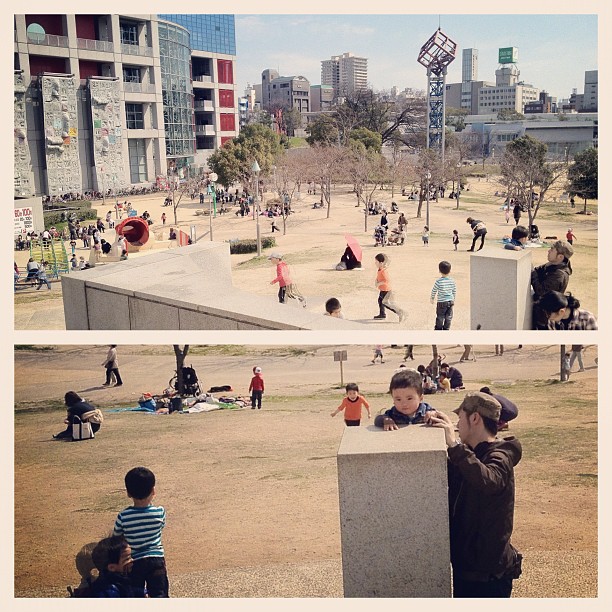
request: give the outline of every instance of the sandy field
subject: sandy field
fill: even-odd
[[[446,198],[430,204],[430,239],[428,248],[423,246],[421,235],[425,221],[425,203],[420,218],[416,217],[417,203],[389,190],[379,190],[375,198],[389,207],[393,198],[408,219],[407,241],[401,246],[375,247],[373,232],[380,216],[368,216],[366,232],[363,208],[357,208],[355,198],[347,185],[334,185],[329,219],[326,209],[311,209],[320,196],[303,194],[294,203],[295,214],[288,216],[285,234],[282,219],[276,218],[281,233],[275,232],[276,250],[283,253],[303,294],[308,298],[308,311],[324,313],[324,302],[331,296],[340,299],[345,318],[370,325],[374,331],[399,329],[398,319],[391,313],[385,321],[371,320],[377,312],[374,256],[382,250],[391,258],[390,274],[397,303],[408,313],[402,329],[434,329],[435,307],[429,303],[430,290],[437,277],[439,260],[448,260],[452,266],[451,276],[457,281],[457,294],[452,329],[469,329],[470,296],[469,277],[470,246],[472,233],[466,221],[467,216],[483,220],[489,229],[484,249],[502,249],[501,238],[511,232],[514,221],[506,223],[501,206],[504,199],[493,194],[502,188],[493,176],[489,181],[474,179],[469,182],[469,191],[463,191],[458,211],[454,200]],[[570,226],[577,237],[572,264],[574,271],[567,289],[579,298],[583,307],[597,315],[597,204],[589,202],[590,215],[575,214],[583,208],[578,202],[576,209],[550,201],[544,204],[536,220],[543,240],[548,236],[563,237]],[[52,291],[21,290],[15,295],[15,329],[65,329],[60,282],[54,282]],[[232,255],[233,284],[244,291],[269,297],[272,302],[276,301],[276,287],[268,283],[275,275],[265,250],[261,258],[252,255]],[[171,209],[162,207],[164,195],[135,197],[131,203],[141,213],[147,209],[155,222],[151,227],[156,237],[153,249],[176,248],[168,239],[169,228],[175,226]],[[236,238],[256,238],[256,220],[235,215],[236,207],[212,220],[214,241],[224,241]],[[195,224],[198,240],[209,240],[209,218],[195,213],[203,207],[195,200],[186,199],[178,209],[178,226],[187,231]],[[363,249],[363,266],[361,270],[338,272],[333,269],[346,247],[344,235],[348,233],[356,237]],[[546,261],[547,248],[532,248],[532,265],[540,265]],[[262,217],[259,222],[262,236],[271,235],[271,221]],[[453,229],[458,229],[460,237],[459,251],[454,252],[451,240]],[[16,251],[15,260],[23,268],[29,254]],[[396,224],[397,215],[389,214],[390,228]],[[103,218],[110,205],[105,208],[99,203],[98,210]],[[267,192],[264,196],[264,207],[274,194]],[[486,299],[488,289],[484,286],[479,299]],[[168,217],[165,226],[160,221],[163,210]],[[555,191],[548,194],[550,200],[561,192]],[[86,250],[78,248],[77,255],[88,254]],[[528,223],[525,212],[520,222]],[[131,255],[138,258],[148,251]]]
[[[229,383],[237,394],[246,394],[253,365],[261,365],[266,385],[262,410],[241,409],[195,414],[152,415],[135,412],[111,412],[114,408],[135,406],[142,392],[161,393],[176,368],[171,346],[118,346],[123,387],[102,388],[105,346],[21,347],[15,353],[15,596],[20,597],[66,597],[66,586],[79,584],[73,557],[83,544],[103,537],[111,529],[117,512],[129,504],[122,485],[125,472],[136,465],[148,465],[157,475],[157,502],[167,508],[168,520],[163,536],[173,597],[343,597],[336,455],[345,426],[340,416],[329,418],[343,396],[339,364],[333,361],[333,350],[346,350],[349,355],[342,372],[343,382],[356,381],[372,406],[373,415],[390,407],[387,382],[404,357],[403,347],[384,346],[385,364],[371,365],[372,346],[193,346],[186,363],[194,366],[204,389]],[[458,364],[462,346],[441,344],[440,351],[462,371],[468,391],[486,385],[516,402],[521,412],[508,431],[523,443],[523,458],[516,470],[517,493],[513,542],[524,554],[524,574],[515,584],[514,597],[597,597],[597,591],[597,353],[594,345],[585,350],[585,372],[573,373],[568,383],[558,383],[559,346],[506,346],[504,356],[497,357],[492,346],[476,346],[476,360]],[[68,389],[77,391],[105,412],[105,422],[94,440],[75,443],[51,440],[63,426],[63,395]],[[448,413],[460,403],[464,392],[427,396],[432,405]],[[430,346],[415,346],[413,366],[431,359]]]

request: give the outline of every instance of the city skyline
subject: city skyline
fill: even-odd
[[[253,85],[261,82],[261,72],[267,68],[275,68],[284,76],[303,75],[313,84],[321,83],[321,61],[335,55],[350,52],[368,59],[368,81],[376,91],[397,86],[400,91],[407,87],[426,90],[426,71],[417,61],[418,51],[440,25],[442,31],[457,43],[457,56],[448,69],[447,83],[461,82],[461,53],[464,48],[476,48],[479,52],[478,80],[495,82],[498,48],[513,46],[518,48],[518,64],[521,80],[558,98],[568,98],[574,88],[583,93],[585,71],[598,69],[597,15],[542,15],[526,14],[492,15],[405,15],[359,14],[329,15],[325,14],[261,15],[236,14],[237,62],[237,93],[242,94],[247,83]],[[558,70],[551,58],[559,58]],[[573,40],[581,41],[581,45],[567,44]],[[290,51],[298,46],[304,50]]]

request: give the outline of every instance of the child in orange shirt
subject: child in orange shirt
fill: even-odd
[[[379,292],[378,302],[379,308],[379,314],[373,317],[375,319],[386,319],[385,309],[390,310],[398,315],[400,324],[404,319],[406,314],[399,308],[391,303],[391,286],[388,271],[389,259],[385,254],[380,253],[375,256],[375,262],[378,270],[376,276],[375,285]]]
[[[372,418],[369,404],[363,396],[359,394],[359,389],[357,383],[348,383],[345,388],[346,392],[346,396],[338,408],[331,413],[332,417],[344,410],[344,418],[346,426],[360,426],[361,412],[362,406],[366,408],[368,414],[368,418]]]

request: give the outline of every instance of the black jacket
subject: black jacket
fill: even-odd
[[[533,269],[531,275],[531,282],[536,298],[540,298],[549,291],[556,291],[564,293],[566,290],[572,270],[570,263],[567,261],[560,264],[538,266]]]
[[[464,580],[483,581],[492,576],[500,576],[512,568],[515,561],[515,551],[509,542],[513,529],[514,500],[515,496],[514,467],[521,460],[522,450],[520,442],[514,436],[500,440],[479,443],[473,451],[463,443],[448,449],[449,499],[449,510],[452,570]]]

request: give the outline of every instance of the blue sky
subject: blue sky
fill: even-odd
[[[262,69],[275,68],[284,76],[301,75],[309,79],[312,84],[320,84],[320,61],[349,51],[368,58],[368,78],[374,89],[390,89],[393,85],[426,89],[426,70],[416,61],[420,48],[441,25],[442,31],[458,44],[456,60],[449,67],[447,83],[461,82],[461,53],[463,48],[475,47],[479,50],[479,80],[495,81],[498,47],[518,46],[520,79],[559,98],[568,98],[573,88],[583,93],[585,70],[597,70],[597,15],[522,15],[518,14],[472,15],[408,15],[359,14],[329,15],[325,14],[263,15],[236,14],[237,82],[241,96],[247,83],[260,83]]]

